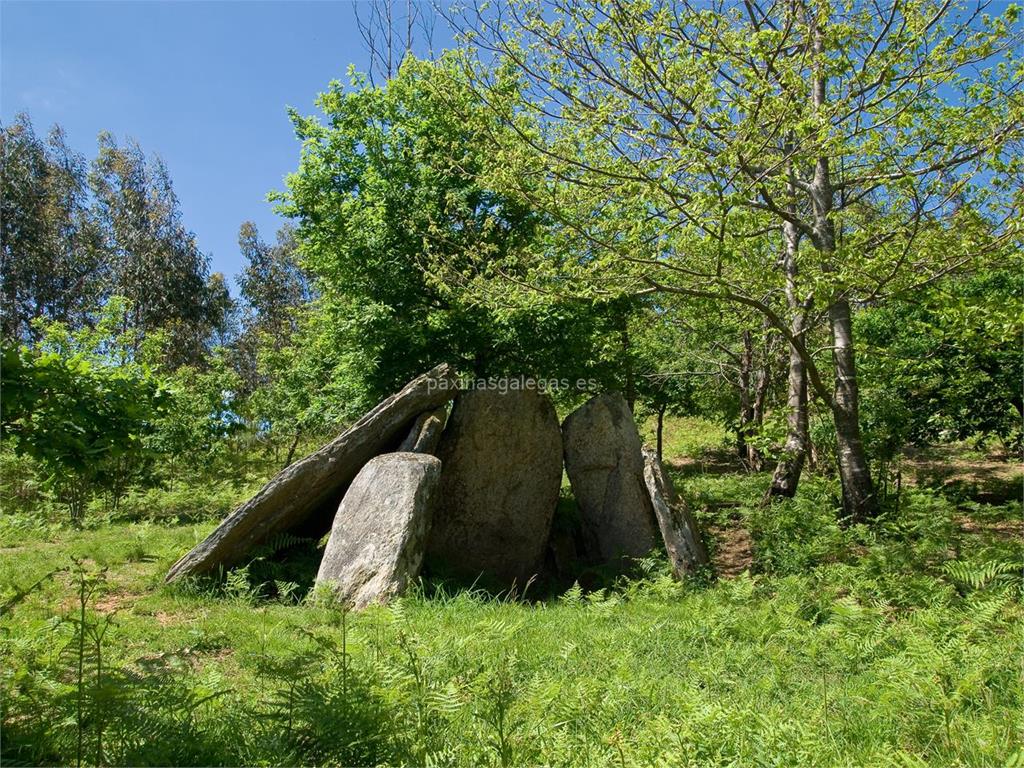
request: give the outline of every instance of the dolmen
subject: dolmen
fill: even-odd
[[[419,577],[422,569],[503,589],[524,589],[545,566],[545,554],[563,543],[551,532],[565,467],[579,510],[579,548],[586,564],[621,563],[663,548],[680,579],[709,560],[695,523],[654,453],[643,449],[632,413],[621,394],[605,393],[590,399],[559,424],[551,397],[535,389],[461,389],[452,367],[440,364],[385,400],[324,447],[280,472],[170,569],[166,580],[210,573],[245,561],[255,549],[277,534],[303,530],[330,533],[316,579],[318,588],[330,591],[343,606],[358,609],[402,595]]]
[[[348,485],[371,458],[391,449],[393,443],[405,439],[412,423],[423,413],[436,410],[447,403],[457,392],[457,382],[453,368],[443,363],[407,384],[401,391],[381,402],[338,437],[314,453],[294,463],[277,474],[252,498],[237,508],[201,543],[172,566],[166,578],[169,582],[187,576],[207,573],[239,563],[255,548],[276,534],[293,530],[327,507],[328,527]]]

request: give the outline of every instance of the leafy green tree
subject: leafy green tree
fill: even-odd
[[[116,299],[106,310],[96,328],[73,332],[61,323],[37,323],[41,341],[35,348],[4,342],[2,364],[2,435],[19,454],[31,456],[45,468],[59,499],[67,504],[73,524],[80,525],[89,501],[99,491],[110,491],[115,508],[129,483],[144,479],[156,454],[148,441],[155,424],[169,404],[168,394],[154,375],[127,357],[127,350],[135,341],[117,333],[128,305]]]
[[[298,263],[297,247],[292,226],[287,225],[278,232],[276,244],[270,245],[262,240],[253,222],[244,222],[239,231],[239,247],[246,262],[238,281],[243,305],[241,309],[240,332],[232,344],[236,357],[236,366],[242,378],[243,395],[266,386],[268,381],[258,375],[257,368],[261,346],[269,343],[275,351],[279,351],[288,344],[298,329],[301,309],[312,299],[312,293],[308,278]]]
[[[84,323],[99,301],[104,289],[105,264],[98,232],[90,215],[85,160],[68,148],[63,131],[56,125],[45,139],[36,135],[28,115],[19,113],[12,124],[0,130],[0,288],[3,338],[10,340],[31,340],[37,337],[32,321],[42,318],[78,326]]]
[[[270,334],[277,346],[283,346],[297,329],[295,309],[302,306],[312,298],[309,282],[297,259],[297,247],[292,226],[286,225],[278,231],[276,244],[269,245],[261,240],[256,226],[251,222],[244,222],[240,229],[238,242],[246,264],[238,280],[241,294],[251,312],[245,323],[247,330]]]
[[[257,435],[268,442],[277,458],[280,448],[285,449],[284,466],[290,465],[300,441],[309,435],[325,434],[356,418],[373,405],[372,395],[363,388],[355,367],[359,359],[358,353],[337,342],[330,320],[319,311],[302,312],[299,327],[287,346],[278,346],[266,335],[259,346],[256,372],[261,385],[252,392],[246,404],[247,415]]]
[[[639,413],[641,417],[650,414],[656,419],[655,434],[655,447],[660,460],[663,455],[665,415],[691,413],[694,409],[694,396],[695,392],[694,371],[681,369],[681,365],[688,357],[685,352],[686,344],[692,340],[674,321],[674,317],[661,306],[652,306],[634,324],[632,341],[638,360],[637,392],[640,404]]]
[[[924,290],[913,300],[898,300],[862,312],[856,325],[868,352],[864,363],[866,434],[881,460],[892,460],[905,442],[921,444],[942,440],[994,436],[1009,444],[1019,444],[1024,410],[1021,389],[1024,373],[1020,344],[1024,311],[1024,289],[1018,263],[1012,268],[999,269],[967,278],[948,278]]]
[[[222,348],[217,348],[208,355],[201,366],[183,365],[163,374],[163,383],[173,407],[164,408],[153,422],[149,443],[160,456],[162,478],[171,481],[192,481],[199,474],[214,474],[226,466],[229,454],[234,448],[230,439],[244,429],[237,396],[241,386],[238,375],[231,366]]]
[[[593,345],[595,312],[585,301],[553,298],[522,304],[509,301],[497,306],[480,301],[468,287],[478,279],[500,273],[520,250],[543,247],[536,238],[544,220],[530,205],[509,200],[478,180],[492,158],[483,137],[496,126],[447,61],[431,64],[408,58],[398,74],[381,87],[369,87],[358,77],[349,91],[336,82],[317,100],[325,118],[292,116],[304,149],[299,170],[288,178],[288,192],[281,196],[283,212],[297,220],[296,234],[304,266],[315,276],[321,310],[339,344],[358,352],[359,359],[349,370],[374,399],[441,360],[450,360],[476,375],[515,373],[576,377],[599,360]]]
[[[618,281],[623,290],[647,289],[738,303],[761,312],[799,355],[810,386],[834,416],[845,512],[853,519],[869,518],[879,509],[861,436],[853,308],[971,265],[1004,245],[1021,204],[1009,183],[1019,171],[1022,114],[1018,10],[1010,4],[1001,16],[988,16],[972,5],[938,0],[901,0],[880,14],[877,4],[860,0],[744,4],[594,0],[590,3],[517,0],[497,7],[478,6],[463,28],[464,38],[484,55],[468,64],[477,90],[518,141],[503,143],[497,190],[517,190],[594,250],[568,273],[581,281]],[[831,336],[831,361],[823,362],[807,346],[794,316],[812,306],[824,310]],[[784,270],[796,289],[785,316],[764,300],[765,289],[782,290],[782,251],[791,253],[792,269]]]

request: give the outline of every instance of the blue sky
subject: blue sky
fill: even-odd
[[[6,124],[20,111],[28,111],[39,134],[56,122],[66,129],[71,146],[89,158],[95,155],[97,133],[107,129],[121,139],[132,135],[147,152],[160,154],[169,167],[188,227],[195,232],[201,249],[212,254],[212,268],[233,277],[242,265],[237,246],[238,226],[247,218],[256,222],[264,238],[271,241],[280,221],[264,198],[269,190],[282,188],[284,175],[297,167],[299,147],[286,114],[286,105],[312,114],[314,97],[333,79],[345,80],[349,63],[365,70],[367,59],[350,0],[311,2],[18,2],[0,2],[0,119]],[[435,44],[446,34],[440,21],[435,30]]]

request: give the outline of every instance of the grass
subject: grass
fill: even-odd
[[[0,619],[3,678],[3,763],[167,765],[331,765],[800,766],[1007,766],[1021,763],[1024,640],[1019,567],[1024,551],[1019,533],[1020,506],[961,503],[915,488],[877,526],[842,528],[834,521],[835,489],[831,481],[812,478],[799,499],[762,511],[756,504],[767,478],[739,473],[693,475],[685,464],[676,479],[717,545],[729,530],[744,529],[752,542],[750,566],[732,578],[675,583],[661,560],[644,561],[641,577],[588,593],[577,588],[533,602],[498,599],[471,590],[447,591],[432,584],[389,606],[346,615],[319,594],[260,583],[255,566],[234,572],[218,585],[162,585],[168,565],[208,532],[213,524],[117,523],[80,531],[5,521],[0,529],[0,604],[14,602]]]
[[[663,456],[667,459],[673,457],[697,457],[706,452],[711,452],[729,445],[730,437],[725,427],[721,422],[713,421],[698,417],[675,416],[667,415],[664,421],[663,444]],[[640,428],[641,435],[645,444],[653,446],[656,441],[656,417],[650,417]]]

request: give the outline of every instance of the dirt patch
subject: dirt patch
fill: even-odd
[[[753,542],[748,530],[740,525],[733,524],[725,527],[709,526],[706,531],[716,540],[712,560],[717,576],[724,579],[734,578],[751,569],[753,565]]]
[[[1021,499],[1024,488],[1024,468],[1019,457],[995,451],[983,456],[976,455],[964,456],[964,447],[957,445],[943,445],[922,449],[908,449],[903,461],[903,482],[912,485],[960,491],[966,496],[980,502],[997,504]]]
[[[100,613],[106,614],[131,608],[137,601],[145,596],[137,593],[110,593],[100,596],[93,604],[93,608]]]
[[[973,535],[989,535],[1000,539],[1024,541],[1024,520],[980,521],[964,516],[956,518],[956,522],[961,532]]]
[[[682,476],[713,475],[720,475],[736,473],[745,473],[750,470],[735,453],[724,450],[716,450],[714,451],[706,451],[698,457],[680,456],[665,459],[665,463],[672,469]]]
[[[209,654],[209,659],[216,661],[222,661],[234,654],[234,649],[230,648],[221,648]]]
[[[161,627],[165,627],[177,624],[182,623],[182,618],[175,614],[171,614],[164,611],[156,611],[152,616]]]

